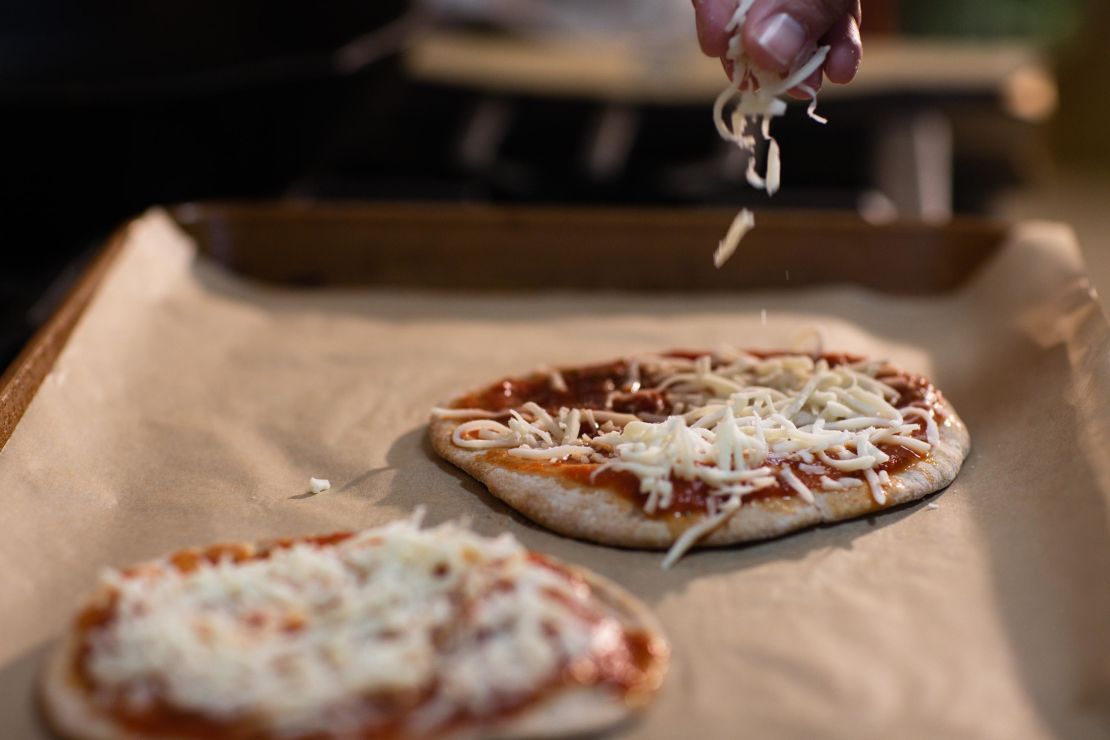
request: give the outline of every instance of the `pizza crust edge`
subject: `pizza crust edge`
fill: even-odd
[[[429,427],[430,442],[438,454],[478,480],[496,497],[537,524],[564,536],[611,546],[650,549],[668,549],[685,529],[701,521],[705,515],[687,516],[674,524],[646,515],[641,508],[611,490],[580,485],[551,474],[529,473],[502,467],[484,459],[484,451],[463,449],[453,444],[451,435],[461,420],[432,418]],[[815,504],[808,504],[796,496],[784,499],[763,499],[746,503],[720,527],[699,541],[695,547],[732,545],[777,537],[819,524],[837,522],[863,516],[913,501],[945,488],[954,480],[970,450],[970,433],[946,399],[935,406],[950,422],[938,425],[940,440],[927,459],[913,463],[896,474],[892,474],[885,504],[877,504],[866,487],[830,492],[814,491]]]
[[[71,670],[78,644],[72,631],[68,631],[61,643],[51,651],[38,685],[37,700],[40,711],[52,733],[68,740],[130,740],[139,736],[121,727],[90,707]]]

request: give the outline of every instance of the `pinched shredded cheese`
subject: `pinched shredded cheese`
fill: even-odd
[[[488,540],[454,524],[421,531],[418,516],[412,520],[362,532],[334,545],[299,543],[256,560],[202,562],[186,573],[163,560],[126,575],[112,570],[102,576],[102,584],[114,593],[112,621],[90,633],[86,667],[107,702],[118,696],[130,709],[140,711],[157,698],[176,709],[223,721],[266,719],[265,735],[353,735],[391,720],[381,712],[393,702],[413,706],[398,734],[422,736],[460,716],[494,713],[558,678],[566,666],[605,647],[623,628],[593,602],[588,588],[535,561],[510,534]]]
[[[781,166],[777,141],[771,136],[770,129],[772,118],[785,114],[787,107],[782,98],[789,90],[796,88],[809,89],[812,101],[808,112],[812,119],[822,123],[826,121],[816,114],[816,91],[805,87],[806,80],[823,65],[830,50],[829,46],[818,46],[807,60],[785,76],[754,66],[744,49],[742,31],[749,12],[755,0],[741,0],[726,29],[731,35],[726,58],[734,64],[731,84],[719,95],[714,104],[713,115],[718,132],[725,140],[733,142],[749,155],[747,177],[749,184],[772,195],[778,190]],[[768,143],[768,163],[763,175],[758,174],[755,158],[758,131]],[[735,99],[736,103],[730,112],[727,106]]]
[[[881,364],[868,362],[832,366],[825,360],[800,353],[764,358],[733,350],[694,358],[644,356],[633,361],[639,372],[650,367],[650,377],[661,378],[653,390],[664,393],[673,408],[685,410],[659,420],[612,413],[596,431],[584,432],[581,419],[600,420],[605,412],[563,408],[553,415],[532,402],[512,410],[506,423],[482,417],[464,422],[454,430],[453,443],[467,449],[505,448],[513,456],[552,461],[569,460],[599,464],[594,476],[608,469],[636,475],[648,514],[672,508],[675,480],[703,482],[708,489],[710,517],[691,531],[707,534],[738,510],[744,497],[778,483],[792,490],[805,502],[815,506],[815,494],[793,470],[819,477],[821,491],[837,491],[866,485],[877,504],[885,504],[890,477],[881,467],[891,458],[879,445],[902,446],[924,456],[940,439],[931,411],[915,406],[895,407],[900,393],[877,378]],[[697,534],[677,540],[667,560],[668,564],[700,538]],[[924,426],[929,442],[914,436]],[[831,473],[863,476],[830,478]]]
[[[748,157],[746,179],[751,186],[773,196],[781,187],[781,163],[780,146],[771,133],[772,118],[786,114],[787,106],[782,98],[789,90],[797,88],[810,95],[811,101],[807,109],[809,117],[820,124],[828,121],[816,113],[817,91],[806,84],[806,80],[824,65],[830,46],[819,46],[808,59],[785,76],[755,66],[744,49],[742,30],[755,0],[741,0],[725,31],[731,34],[726,57],[734,65],[730,85],[719,94],[713,105],[713,120],[721,138],[736,144]],[[714,256],[714,264],[718,269],[734,254],[741,240],[755,226],[752,214],[744,208],[737,216]],[[758,171],[756,158],[758,134],[767,142],[767,162],[762,176]],[[732,110],[727,107],[735,100]]]

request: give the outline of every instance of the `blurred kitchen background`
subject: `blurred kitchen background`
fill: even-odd
[[[0,8],[0,107],[5,248],[0,273],[0,365],[5,365],[50,312],[110,228],[148,206],[200,199],[406,199],[517,203],[668,205],[851,210],[874,222],[898,217],[942,221],[955,214],[1056,218],[1077,226],[1097,282],[1110,282],[1110,145],[1107,141],[1110,113],[1110,4],[1104,0],[864,0],[865,61],[855,84],[825,88],[819,103],[829,125],[817,126],[799,108],[775,124],[784,155],[784,189],[771,200],[746,187],[741,154],[718,138],[710,119],[710,103],[726,81],[718,63],[700,56],[689,0],[332,0],[317,2],[198,0],[103,2],[40,0]]]

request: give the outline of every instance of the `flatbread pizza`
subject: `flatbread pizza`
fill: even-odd
[[[493,494],[541,525],[568,536],[615,546],[667,549],[666,568],[691,547],[725,545],[773,537],[817,524],[852,518],[917,499],[947,486],[955,477],[970,448],[969,433],[953,408],[928,380],[886,362],[848,354],[723,349],[716,352],[669,351],[576,368],[546,369],[521,377],[509,378],[455,398],[433,411],[429,431],[435,451],[485,484]]]
[[[646,607],[615,585],[594,575],[527,550],[508,534],[488,540],[454,524],[423,530],[412,520],[372,530],[258,544],[225,545],[184,551],[122,571],[108,571],[47,666],[40,695],[49,723],[61,736],[79,738],[184,737],[222,738],[423,737],[549,737],[598,731],[623,720],[648,702],[661,683],[668,661],[668,646]]]

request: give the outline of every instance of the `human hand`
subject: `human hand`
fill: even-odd
[[[804,83],[815,91],[820,88],[823,76],[836,83],[845,84],[854,78],[862,56],[860,32],[861,13],[860,0],[756,0],[749,13],[743,29],[744,50],[755,66],[785,74],[797,66],[817,45],[829,45],[830,50],[822,70],[818,70]],[[709,56],[721,57],[725,64],[727,74],[731,75],[731,63],[724,59],[731,34],[725,30],[737,7],[738,0],[693,0],[696,15],[698,36],[702,50]]]

